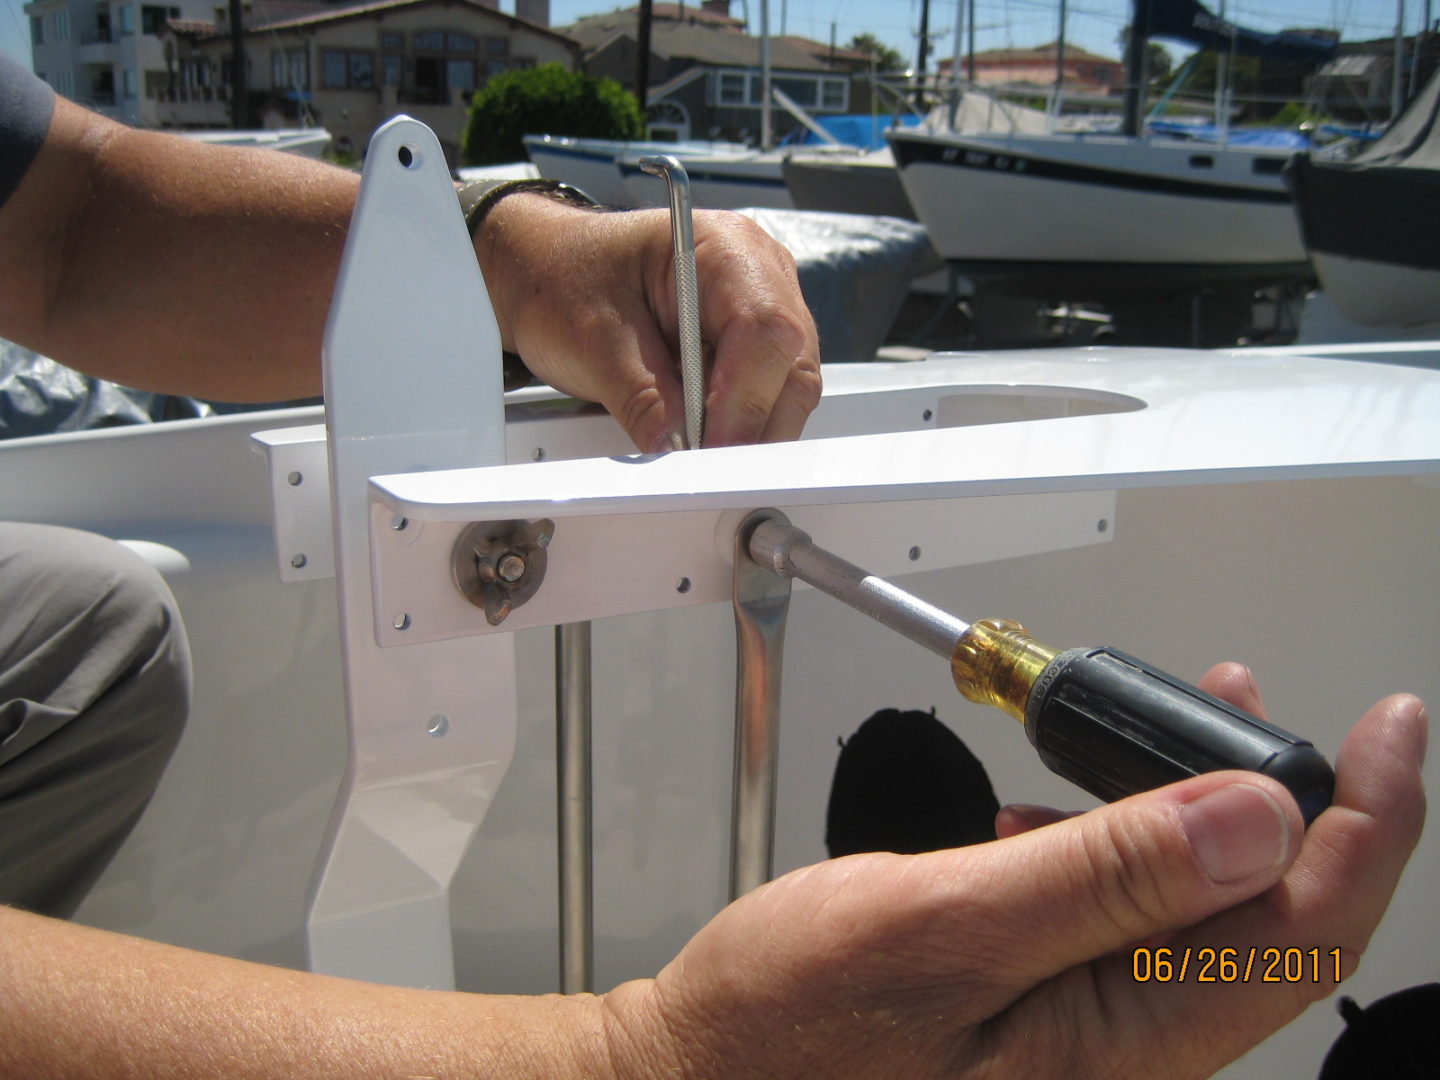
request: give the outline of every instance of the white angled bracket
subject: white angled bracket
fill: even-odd
[[[366,484],[372,475],[502,463],[505,459],[500,338],[439,143],[426,126],[402,116],[384,125],[372,140],[327,326],[324,350],[326,417],[350,743],[349,762],[314,882],[307,927],[310,966],[315,970],[362,979],[443,988],[454,984],[448,897],[450,881],[512,758],[517,721],[512,638],[508,635],[420,643],[403,649],[381,649],[373,630]],[[297,493],[314,477],[314,450],[301,439],[272,448],[272,456],[294,455],[272,474]],[[416,541],[426,530],[419,521],[394,535]],[[316,566],[310,549],[301,568]]]

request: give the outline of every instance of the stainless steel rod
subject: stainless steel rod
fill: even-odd
[[[591,625],[588,621],[556,626],[557,795],[561,978],[561,992],[567,994],[589,992],[593,990],[593,887],[591,683]]]
[[[736,719],[730,869],[730,896],[732,900],[768,881],[773,873],[774,823],[778,761],[781,673],[785,624],[791,590],[790,580],[756,564],[746,553],[747,536],[755,522],[772,516],[784,521],[777,511],[763,511],[745,521],[736,535],[733,594],[737,640]]]
[[[775,574],[799,578],[949,660],[957,644],[970,624],[875,576],[814,544],[808,534],[786,523],[770,519],[754,527],[749,535],[748,552],[753,560]]]
[[[639,164],[643,171],[666,180],[669,196],[676,283],[681,376],[685,413],[687,447],[696,448],[702,445],[705,393],[692,209],[689,177],[682,163],[672,154],[641,158]]]

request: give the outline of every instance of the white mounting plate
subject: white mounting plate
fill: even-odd
[[[450,579],[451,554],[466,522],[407,522],[399,531],[388,509],[372,503],[371,531],[378,642],[386,647],[466,635],[513,631],[590,619],[730,600],[732,587],[730,552],[744,510],[596,515],[557,519],[545,577],[538,593],[495,628],[488,625],[481,609],[468,602]],[[863,504],[781,507],[794,525],[810,532],[818,542],[874,574],[889,577],[928,570],[975,564],[1104,542],[1113,535],[1114,492],[1075,492],[1060,494],[909,502],[880,508]]]
[[[475,608],[466,625],[454,596],[449,547],[462,524],[477,521],[550,518],[557,524],[546,582],[535,597],[501,626],[505,630],[673,605],[680,577],[690,577],[693,602],[719,598],[714,575],[723,573],[722,513],[774,505],[807,528],[806,507],[829,507],[827,523],[812,526],[817,541],[879,573],[893,572],[894,560],[880,550],[850,552],[842,539],[869,513],[900,552],[917,543],[933,568],[1095,541],[1098,505],[1050,503],[1030,525],[1039,546],[1020,544],[997,523],[1004,551],[966,548],[1007,497],[1104,492],[1118,487],[1440,472],[1440,371],[1299,357],[1160,350],[1069,350],[935,357],[925,363],[864,366],[869,401],[907,400],[921,390],[937,428],[807,440],[794,443],[373,477],[371,485],[377,640],[389,644],[489,630]],[[988,497],[951,515],[915,509],[912,504]],[[897,504],[847,516],[838,507],[871,502]],[[406,631],[393,628],[401,612],[411,617]],[[398,535],[389,525],[398,516],[408,523]]]

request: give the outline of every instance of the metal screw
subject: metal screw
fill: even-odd
[[[291,566],[296,569],[303,568],[307,563],[307,556],[303,554],[296,554],[290,561]]]
[[[688,593],[692,586],[691,578],[683,577],[677,582],[676,589],[677,593],[683,594]]]
[[[536,447],[532,454],[532,459],[537,462],[545,460],[547,455],[544,447]]]
[[[401,613],[392,619],[392,625],[395,630],[400,631],[408,630],[411,625],[411,619],[408,613]]]
[[[408,524],[408,519],[403,516],[395,515],[392,519],[391,524],[391,528],[396,531],[401,531],[407,528]]]
[[[925,409],[922,414],[922,420],[926,422],[930,421],[933,417],[933,411],[930,409]]]
[[[921,548],[918,546],[912,546],[908,552],[908,557],[910,561],[918,561],[921,555]]]
[[[501,557],[497,564],[497,572],[500,579],[511,584],[518,582],[524,575],[528,567],[524,558],[518,554],[511,552]]]
[[[1103,533],[1107,531],[1109,523],[1107,519],[1100,519],[1097,524],[1097,532]]]
[[[298,471],[291,471],[287,477],[287,481],[290,486],[297,486],[301,484],[303,480],[303,474]]]
[[[448,733],[449,725],[448,719],[445,715],[439,714],[431,716],[427,729],[428,734],[435,737],[442,737]]]

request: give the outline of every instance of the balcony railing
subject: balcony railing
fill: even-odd
[[[97,30],[85,32],[81,34],[81,45],[98,44],[108,44],[113,42],[113,37],[110,29],[101,29]]]

